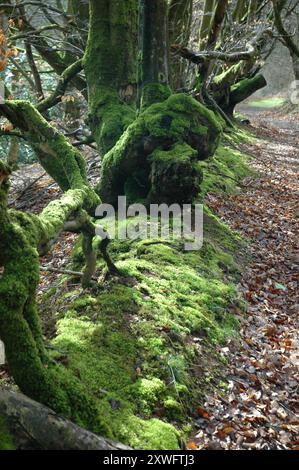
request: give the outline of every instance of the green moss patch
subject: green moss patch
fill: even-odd
[[[271,97],[273,98],[268,98],[257,100],[247,102],[246,105],[251,108],[258,108],[269,109],[278,108],[284,105],[286,102],[285,98],[277,97]]]
[[[4,418],[0,416],[0,450],[15,450],[16,448],[11,435],[10,434]]]
[[[232,255],[244,243],[206,208],[204,245],[200,251],[184,252],[181,239],[165,242],[159,240],[113,241],[109,250],[123,277],[110,279],[87,292],[78,289],[76,298],[68,292],[58,300],[66,312],[58,315],[57,334],[51,344],[54,348],[53,359],[64,363],[94,400],[106,436],[139,449],[178,449],[184,436],[184,429],[203,392],[204,380],[194,373],[194,365],[201,363],[202,347],[209,347],[224,343],[229,336],[236,335],[238,324],[229,310],[229,305],[237,299],[234,282],[238,274],[238,267]],[[74,261],[76,269],[80,267],[80,250],[76,247]],[[104,265],[100,260],[99,269],[104,269]]]
[[[214,156],[209,160],[204,161],[199,163],[203,172],[203,180],[201,184],[201,195],[203,196],[209,192],[224,192],[228,194],[231,194],[235,192],[238,185],[244,177],[253,176],[253,171],[249,169],[247,163],[248,157],[236,149],[220,145],[217,150]],[[234,141],[238,140],[245,141],[249,138],[242,130],[236,135],[231,139]]]

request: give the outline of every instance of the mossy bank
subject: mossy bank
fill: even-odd
[[[139,449],[177,449],[182,446],[190,428],[190,418],[203,398],[208,387],[221,385],[221,377],[217,375],[221,360],[214,351],[230,337],[237,336],[238,324],[231,309],[239,303],[235,285],[238,277],[239,267],[233,254],[242,252],[246,243],[214,216],[209,209],[205,207],[204,224],[204,242],[201,251],[185,252],[183,240],[162,241],[158,240],[113,241],[110,246],[110,253],[123,277],[110,277],[86,291],[74,285],[74,280],[62,275],[57,286],[43,296],[43,317],[48,321],[49,314],[55,319],[56,333],[51,340],[52,358],[61,363],[80,380],[86,390],[94,399],[107,436]],[[215,158],[210,161],[210,168],[204,167],[206,191],[226,190],[226,183],[233,190],[230,174],[235,171],[237,176],[245,176],[246,165],[242,156],[237,151],[220,149]],[[79,270],[84,261],[79,242],[73,254],[73,267]],[[213,168],[228,175],[221,186]],[[207,374],[202,373],[203,364],[207,362],[207,357],[211,358],[211,366]],[[105,270],[104,264],[100,261],[98,267],[99,274]]]

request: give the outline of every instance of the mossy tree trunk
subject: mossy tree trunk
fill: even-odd
[[[141,55],[140,73],[138,82],[140,102],[140,109],[143,110],[154,103],[160,102],[167,98],[170,94],[169,81],[169,42],[168,19],[168,4],[167,0],[140,0],[139,40],[139,44]]]
[[[135,118],[135,107],[137,76],[137,42],[138,20],[138,5],[137,0],[116,0],[112,2],[108,0],[90,0],[90,20],[88,41],[84,61],[85,71],[88,87],[89,115],[89,123],[100,151],[105,153],[112,148],[127,127]]]
[[[89,197],[88,191],[81,189],[68,191],[60,200],[50,203],[39,216],[8,210],[7,203],[8,182],[10,169],[0,162],[0,224],[1,228],[0,245],[0,264],[4,269],[0,279],[0,336],[5,345],[6,355],[10,370],[19,388],[27,395],[51,407],[60,413],[71,418],[75,421],[96,430],[101,430],[101,424],[91,398],[86,393],[78,382],[61,367],[50,362],[44,347],[36,303],[36,291],[39,280],[39,260],[38,249],[43,246],[60,232],[69,216],[82,208]]]
[[[131,124],[115,146],[104,156],[99,190],[102,200],[115,204],[119,195],[128,195],[129,201],[140,200],[145,202],[190,203],[198,193],[202,175],[199,169],[198,160],[207,158],[213,154],[217,145],[221,129],[213,113],[190,97],[183,94],[172,95],[169,85],[168,24],[168,5],[166,0],[140,0],[140,13],[139,30],[141,57],[139,87],[139,95],[141,99],[140,113],[135,121]]]

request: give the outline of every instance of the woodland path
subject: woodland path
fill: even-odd
[[[299,450],[299,423],[298,406],[299,348],[298,327],[299,295],[299,120],[270,113],[258,114],[248,111],[252,128],[259,140],[244,149],[253,156],[250,166],[258,172],[258,179],[248,178],[239,194],[234,196],[208,195],[208,205],[232,228],[252,240],[250,248],[252,259],[242,276],[239,286],[240,293],[247,304],[245,313],[239,312],[238,318],[241,326],[239,342],[233,340],[220,351],[229,364],[226,378],[229,382],[228,393],[209,396],[203,408],[199,408],[196,423],[198,434],[187,446],[191,449],[294,449]]]

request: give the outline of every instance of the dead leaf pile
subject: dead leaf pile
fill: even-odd
[[[298,322],[299,302],[298,282],[299,278],[299,152],[298,148],[299,122],[273,121],[267,113],[266,121],[256,120],[253,128],[261,139],[247,150],[254,156],[251,164],[258,173],[259,177],[245,181],[245,188],[242,194],[227,198],[213,194],[208,195],[208,205],[231,227],[252,240],[251,249],[252,261],[242,276],[239,289],[247,304],[246,313],[237,312],[241,327],[240,341],[232,340],[218,351],[229,364],[227,373],[228,391],[222,395],[218,392],[206,399],[203,408],[199,408],[195,422],[197,429],[196,437],[188,443],[188,448],[222,450],[256,449],[261,450],[274,449],[281,450],[286,449],[299,450],[298,380],[299,352]]]

